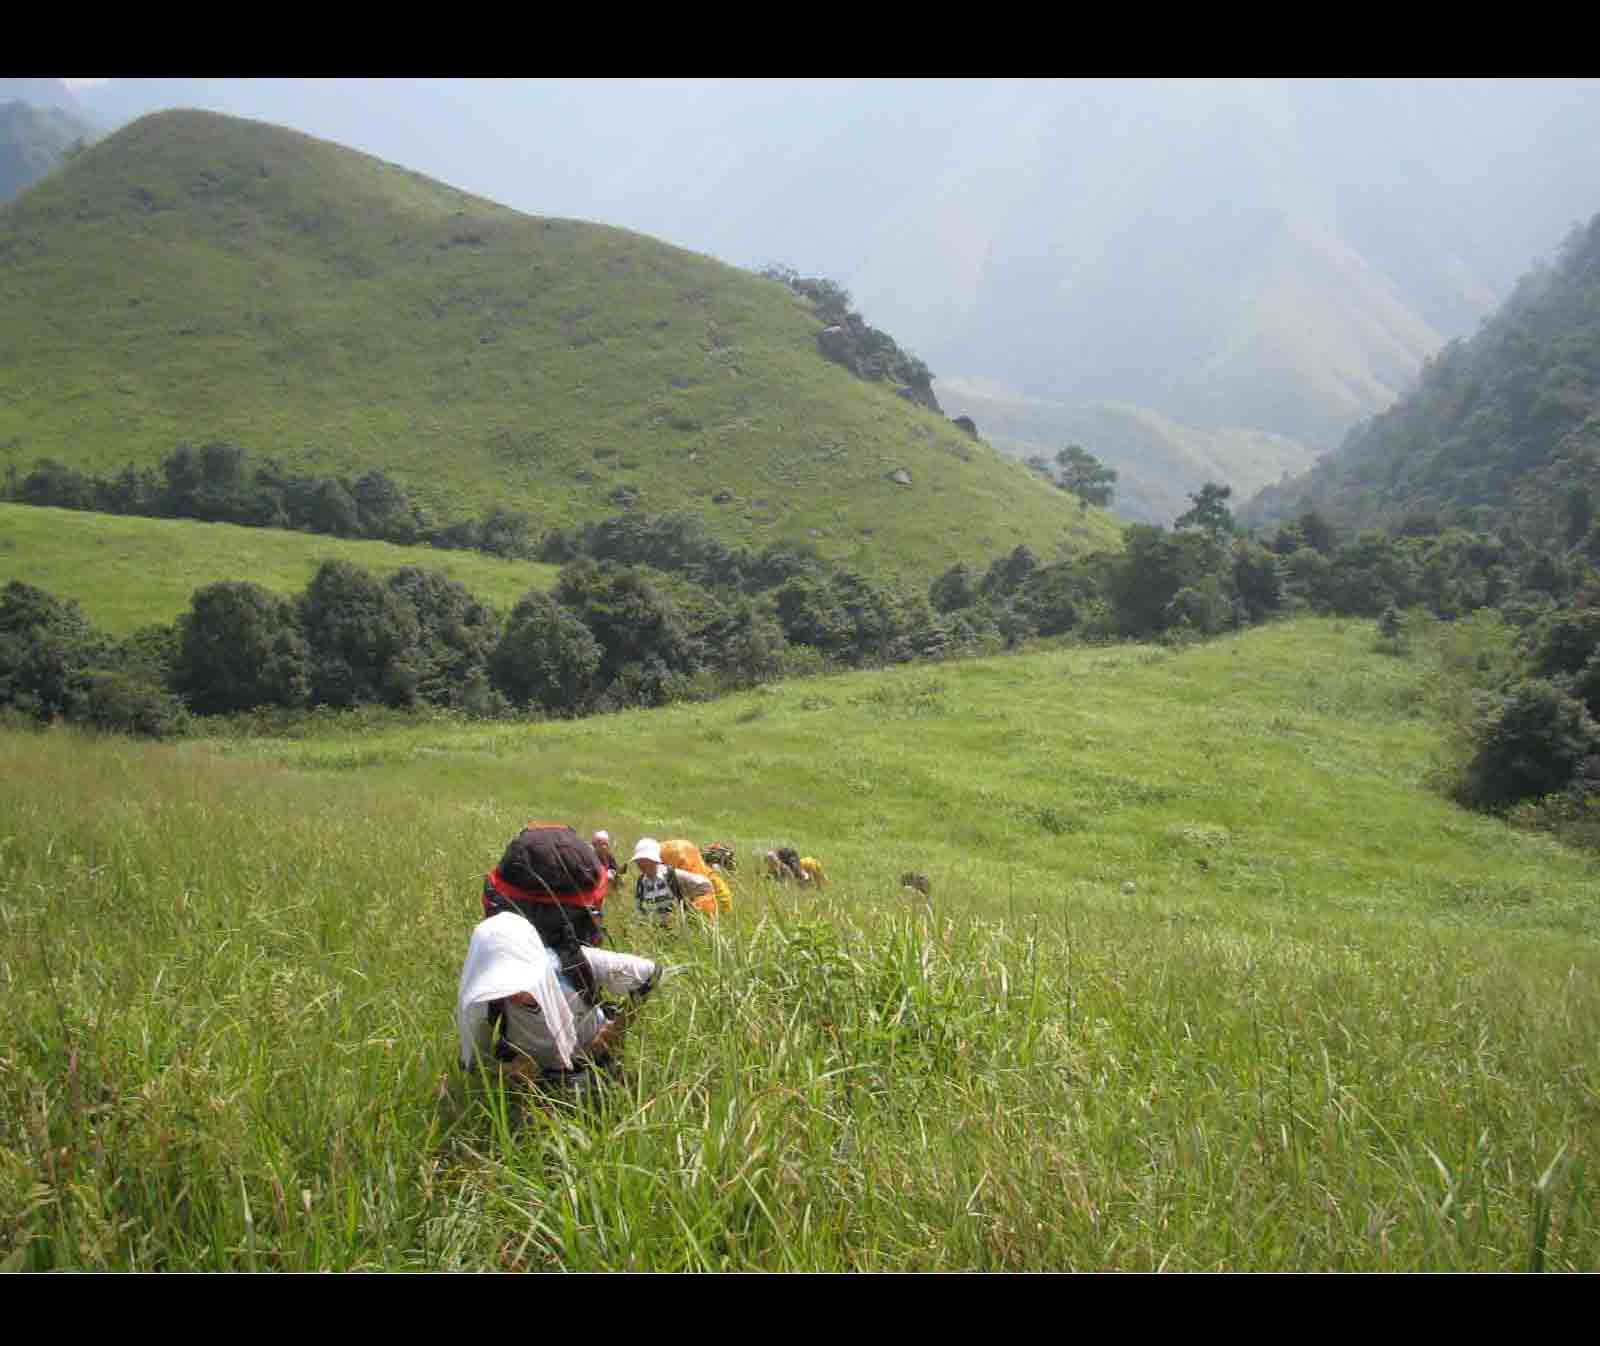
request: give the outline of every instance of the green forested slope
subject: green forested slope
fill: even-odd
[[[381,468],[437,514],[468,515],[502,504],[551,527],[607,515],[632,498],[653,511],[695,509],[730,543],[805,540],[866,570],[928,576],[956,560],[993,555],[1024,541],[1042,555],[1114,541],[1111,521],[1078,510],[1018,465],[884,386],[864,383],[819,356],[816,316],[778,284],[636,234],[585,222],[529,217],[356,152],[271,126],[194,111],[148,116],[96,145],[0,211],[0,362],[10,373],[0,397],[0,466],[25,470],[43,456],[105,473],[131,461],[151,466],[181,441],[229,440],[295,468],[331,473]]]
[[[1528,273],[1506,304],[1469,341],[1450,343],[1427,367],[1417,387],[1394,407],[1358,428],[1308,474],[1267,489],[1240,511],[1241,522],[1263,526],[1313,509],[1346,527],[1392,527],[1413,514],[1490,528],[1510,523],[1532,537],[1580,542],[1591,524],[1600,474],[1600,216],[1570,234],[1555,264]]]

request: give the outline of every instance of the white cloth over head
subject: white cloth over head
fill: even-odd
[[[558,962],[529,920],[514,912],[501,912],[479,923],[472,935],[458,990],[457,1023],[463,1065],[470,1069],[481,1054],[487,1056],[492,1049],[492,1032],[488,1017],[487,1003],[525,992],[533,995],[565,1067],[570,1069],[577,1044],[576,1025],[557,974]]]

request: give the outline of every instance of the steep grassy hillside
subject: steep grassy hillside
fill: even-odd
[[[248,580],[289,596],[302,591],[324,559],[346,559],[382,577],[407,565],[442,571],[479,599],[508,611],[529,588],[550,588],[558,567],[475,554],[184,520],[143,519],[0,503],[0,585],[15,579],[78,602],[89,621],[110,635],[123,636],[147,624],[167,623],[188,609],[193,590],[220,580]]]
[[[195,111],[145,117],[82,154],[62,172],[0,210],[0,362],[10,373],[0,399],[0,465],[26,466],[44,456],[104,472],[129,461],[152,464],[179,442],[225,439],[319,473],[381,468],[441,515],[478,514],[494,504],[527,510],[540,524],[563,525],[607,514],[634,497],[653,511],[693,508],[727,541],[811,540],[827,554],[870,570],[929,576],[951,563],[1028,544],[1043,556],[1114,540],[1109,519],[1082,516],[1019,466],[884,387],[862,383],[818,354],[816,317],[779,285],[636,234],[578,221],[529,217],[378,160],[275,127]]]
[[[1190,507],[1189,496],[1210,481],[1232,486],[1236,498],[1243,498],[1291,473],[1305,470],[1313,460],[1312,451],[1292,438],[1253,430],[1205,431],[1183,426],[1140,407],[1108,404],[1069,405],[1020,397],[981,380],[941,380],[936,390],[948,414],[971,416],[985,439],[1020,459],[1040,455],[1053,462],[1058,451],[1077,443],[1119,474],[1110,508],[1114,514],[1133,521],[1167,526]]]
[[[1589,859],[1449,806],[1425,789],[1438,735],[1429,713],[1432,660],[1377,654],[1371,624],[1300,620],[1185,651],[1088,649],[797,682],[711,702],[574,723],[362,730],[319,739],[138,744],[59,731],[0,732],[0,962],[10,1028],[0,1093],[0,1265],[13,1269],[1519,1270],[1600,1268],[1600,1206],[1592,1176],[1600,1145],[1600,891]],[[661,930],[634,921],[626,891],[607,903],[612,940],[675,968],[628,1033],[624,1081],[589,1111],[517,1103],[455,1069],[454,994],[482,874],[531,809],[582,827],[731,841],[742,855],[733,912],[716,927]],[[760,849],[789,841],[822,858],[832,881],[823,894],[769,884],[753,872]],[[906,868],[932,878],[929,898],[901,889]]]

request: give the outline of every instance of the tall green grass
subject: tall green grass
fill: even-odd
[[[793,683],[727,701],[557,725],[387,730],[314,740],[139,745],[60,731],[0,735],[0,985],[11,1030],[0,1053],[0,1256],[14,1269],[1579,1269],[1600,1267],[1593,1179],[1599,1112],[1600,948],[1593,863],[1545,842],[1457,812],[1429,793],[1431,660],[1375,656],[1370,625],[1302,622],[1183,652],[1084,650]],[[625,894],[612,900],[614,942],[679,967],[632,1024],[623,1076],[588,1109],[520,1097],[454,1069],[453,993],[483,871],[527,816],[734,843],[744,858],[731,919],[668,933],[630,921]],[[758,850],[788,840],[825,859],[833,883],[820,895],[770,884],[755,873]],[[929,898],[898,887],[906,867],[931,875]]]

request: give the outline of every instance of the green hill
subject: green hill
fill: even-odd
[[[1116,528],[1104,515],[1084,516],[1017,464],[885,386],[861,382],[819,354],[817,317],[781,285],[637,234],[580,221],[529,217],[376,159],[276,127],[196,111],[150,115],[83,152],[56,174],[0,210],[0,360],[10,373],[0,404],[0,466],[24,470],[44,456],[95,472],[155,463],[178,443],[228,440],[302,470],[351,473],[378,467],[438,515],[476,515],[495,505],[528,511],[539,525],[560,526],[608,515],[633,498],[653,512],[693,509],[727,542],[811,541],[827,556],[873,571],[927,578],[955,561],[992,556],[1024,542],[1041,555],[1115,544]]]
[[[1392,408],[1353,430],[1337,451],[1326,456],[1309,472],[1265,489],[1237,514],[1241,522],[1258,527],[1288,520],[1314,508],[1335,524],[1351,528],[1393,527],[1413,515],[1485,528],[1512,525],[1531,537],[1579,542],[1590,525],[1600,489],[1600,216],[1570,234],[1555,264],[1534,269],[1472,339],[1447,345],[1426,367],[1416,387]]]
[[[529,588],[551,588],[558,567],[479,554],[187,520],[147,519],[0,503],[0,585],[17,579],[78,603],[91,623],[112,636],[125,636],[144,625],[169,623],[188,609],[193,591],[216,581],[245,579],[287,596],[300,594],[324,559],[348,560],[382,577],[407,565],[442,571],[479,599],[507,612]]]

